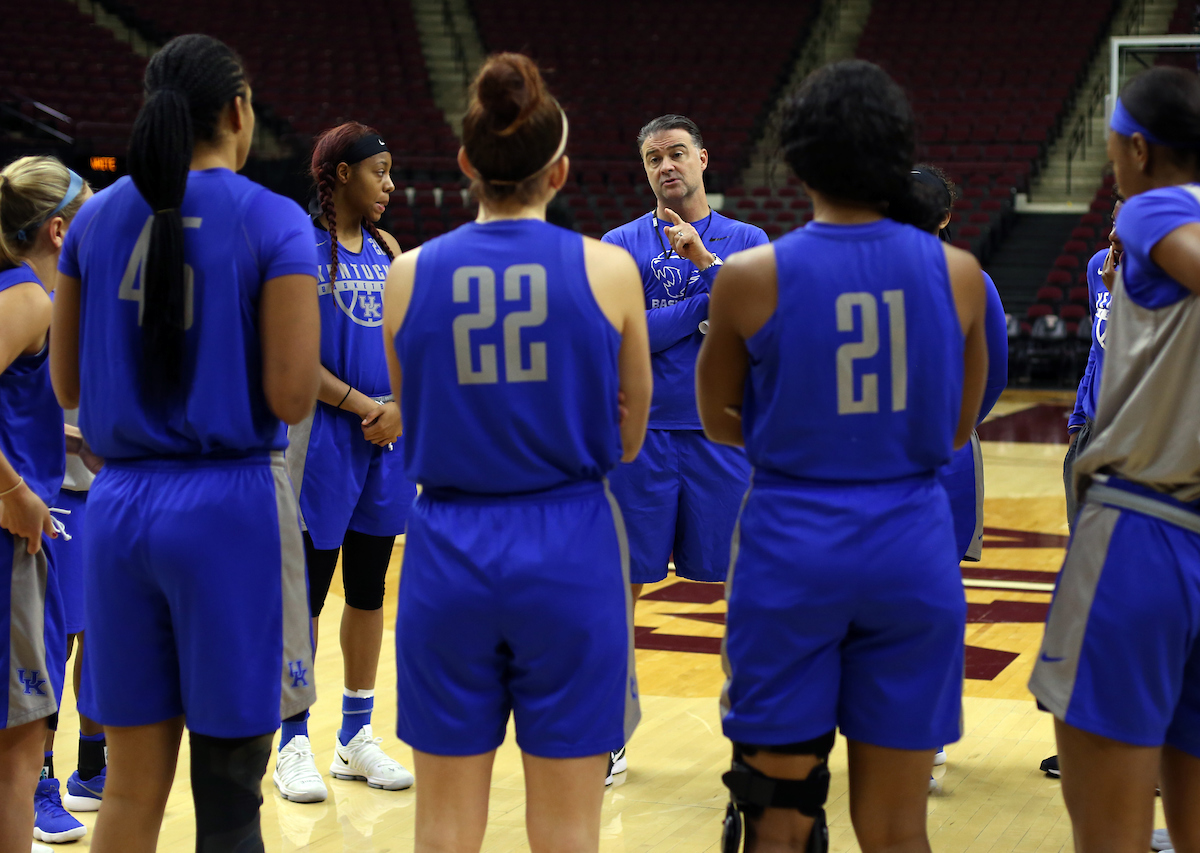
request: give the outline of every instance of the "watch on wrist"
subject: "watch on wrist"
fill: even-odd
[[[713,257],[713,261],[708,265],[702,268],[698,268],[698,272],[704,272],[714,267],[718,266],[723,265],[723,260],[718,256],[714,254]]]

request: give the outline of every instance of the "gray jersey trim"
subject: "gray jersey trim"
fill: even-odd
[[[1156,518],[1178,527],[1200,534],[1200,514],[1150,497],[1107,486],[1098,477],[1088,486],[1085,498],[1087,503],[1103,504],[1133,511]]]
[[[288,428],[287,434],[288,440],[288,447],[286,453],[287,467],[295,497],[298,499],[302,489],[307,455],[315,412],[315,408],[304,420]],[[300,518],[300,530],[308,530],[301,513]]]
[[[610,506],[619,547],[622,577],[625,591],[628,646],[627,671],[624,722],[624,740],[628,742],[641,719],[641,713],[637,686],[632,593],[630,583],[630,554],[626,529],[620,506],[610,490],[607,478],[603,482],[605,496]]]
[[[283,650],[280,713],[283,719],[310,708],[316,699],[315,680],[313,676],[313,651],[305,559],[302,540],[297,522],[298,516],[297,500],[289,479],[287,465],[281,452],[273,452],[271,465],[274,482],[279,534],[281,546],[280,560],[282,603]]]
[[[1090,493],[1088,501],[1078,516],[1074,533],[1047,622],[1042,646],[1029,683],[1030,690],[1056,718],[1065,719],[1075,686],[1079,664],[1091,610],[1114,530],[1122,511],[1094,502]]]
[[[984,521],[984,501],[985,493],[984,468],[981,445],[977,432],[973,431],[970,438],[970,443],[973,455],[975,483],[975,511],[976,523],[968,549],[961,559],[977,562],[981,559]]]
[[[10,584],[9,645],[10,658],[7,715],[2,728],[11,728],[51,715],[58,710],[52,681],[63,674],[48,672],[45,638],[45,609],[49,569],[47,552],[44,546],[34,556],[27,553],[27,538],[12,537],[13,547]]]
[[[751,493],[756,469],[752,469],[748,487],[742,499],[731,541],[730,558],[725,584],[725,599],[728,606],[731,596],[734,573],[740,550],[740,529],[742,517]],[[733,677],[732,665],[727,652],[728,626],[721,642],[721,660],[726,679],[722,687],[719,703],[722,720],[730,713],[732,707],[729,693]]]

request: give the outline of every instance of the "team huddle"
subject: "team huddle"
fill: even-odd
[[[732,744],[723,850],[827,850],[828,758],[839,729],[848,741],[853,828],[863,851],[925,850],[929,769],[961,735],[966,604],[958,562],[980,557],[983,463],[975,431],[1007,383],[1006,321],[995,286],[972,256],[939,239],[951,217],[954,187],[936,167],[915,163],[916,120],[902,90],[877,65],[851,60],[816,70],[784,108],[783,155],[813,201],[814,221],[777,240],[711,209],[703,185],[708,158],[699,127],[679,114],[650,119],[635,142],[658,206],[598,241],[546,223],[546,206],[568,181],[569,120],[528,57],[491,56],[473,83],[458,160],[479,205],[478,219],[407,253],[378,225],[393,189],[389,143],[368,126],[349,122],[320,135],[313,150],[311,211],[240,176],[255,132],[251,85],[239,57],[217,39],[177,37],[151,59],[129,153],[129,177],[98,193],[53,157],[22,158],[0,172],[0,558],[7,581],[0,649],[9,676],[0,732],[0,853],[84,835],[60,802],[51,748],[73,643],[81,761],[67,782],[67,808],[99,810],[92,850],[155,850],[184,728],[189,731],[197,851],[261,851],[261,785],[280,729],[272,781],[284,799],[307,804],[329,796],[308,735],[318,619],[341,558],[344,692],[330,775],[393,791],[416,785],[416,850],[472,852],[483,845],[493,760],[512,716],[524,762],[528,840],[533,851],[598,850],[603,787],[629,766],[625,747],[640,719],[632,615],[643,586],[668,576],[727,584],[723,732]],[[1158,68],[1130,82],[1114,112],[1108,147],[1124,202],[1102,378],[1071,457],[1078,513],[1030,689],[1055,717],[1065,796],[1079,850],[1144,850],[1159,776],[1174,846],[1200,853],[1200,819],[1187,805],[1200,791],[1200,321],[1200,79]],[[411,772],[384,752],[372,726],[388,564],[397,535],[406,534],[397,610],[397,735],[414,749]],[[1133,637],[1126,626],[1145,617],[1161,630]]]

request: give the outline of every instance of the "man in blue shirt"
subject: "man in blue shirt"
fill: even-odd
[[[625,248],[636,260],[642,275],[654,381],[653,397],[645,443],[635,462],[619,465],[611,474],[611,487],[623,512],[629,540],[631,585],[635,604],[644,584],[664,580],[673,554],[676,576],[697,581],[724,582],[728,568],[732,535],[743,495],[748,487],[750,468],[742,449],[713,444],[704,437],[695,401],[695,363],[707,325],[709,290],[724,259],[736,252],[769,242],[763,229],[722,216],[710,207],[702,178],[710,160],[697,125],[682,115],[664,115],[647,123],[638,134],[638,151],[657,202],[656,209],[605,234],[602,240]],[[611,774],[627,769],[623,750],[614,753]]]

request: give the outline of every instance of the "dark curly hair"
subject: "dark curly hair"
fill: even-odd
[[[915,225],[921,219],[923,206],[913,196],[911,175],[916,145],[915,116],[901,88],[878,65],[862,60],[847,60],[827,65],[810,74],[793,97],[785,104],[781,134],[784,157],[797,176],[811,188],[838,200],[878,205],[893,219]]]
[[[951,212],[958,195],[955,185],[943,170],[935,165],[926,163],[917,163],[913,169],[912,176],[914,183],[913,191],[916,198],[922,205],[923,215],[920,220],[912,223],[921,229],[937,235],[945,242],[951,242],[950,227],[940,228],[941,223]]]

